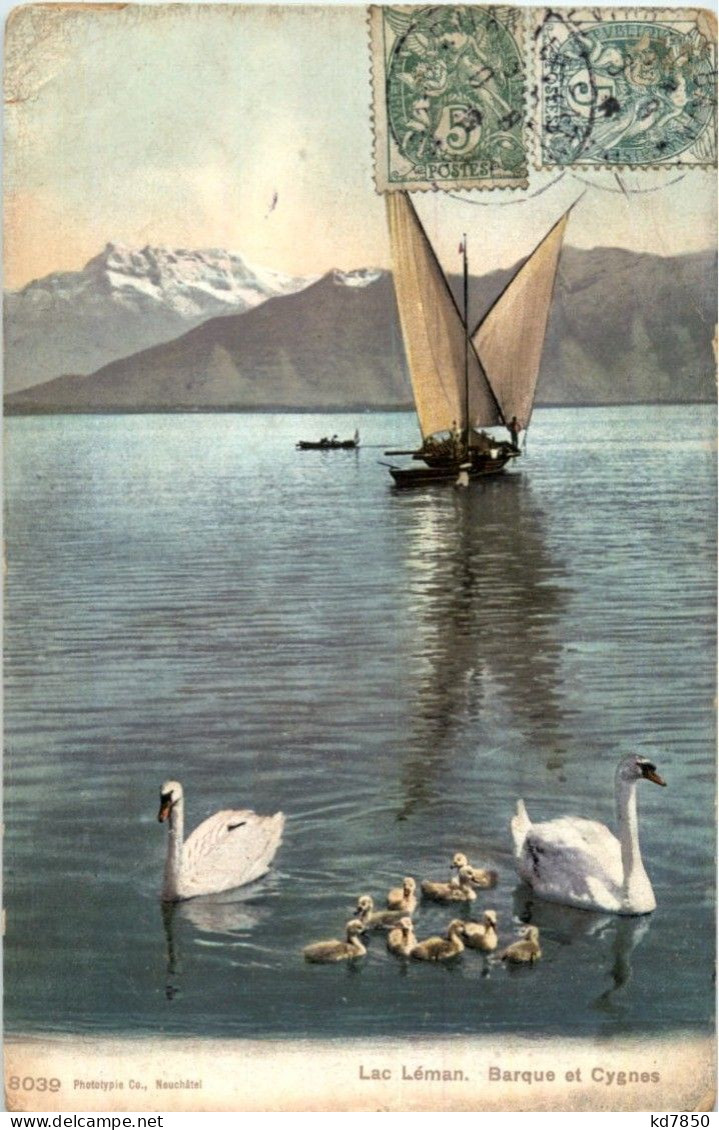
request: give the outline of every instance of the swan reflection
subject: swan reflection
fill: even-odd
[[[612,943],[613,962],[610,972],[612,984],[591,1003],[598,1010],[613,1013],[617,1010],[616,994],[627,986],[632,976],[631,954],[647,933],[650,927],[651,915],[646,915],[639,917],[623,917],[614,922],[614,935]]]
[[[180,914],[198,930],[207,933],[228,935],[250,931],[263,917],[262,909],[256,907],[235,903],[222,904],[210,899],[196,899],[181,907]]]
[[[594,1009],[614,1014],[618,1008],[617,996],[630,983],[632,975],[632,953],[649,931],[652,919],[651,915],[625,916],[588,911],[545,901],[536,897],[529,887],[523,884],[514,892],[513,911],[516,921],[534,924],[554,942],[564,946],[570,946],[585,939],[596,939],[600,944],[608,941],[611,963],[606,971],[611,979],[611,985],[591,1002]]]
[[[200,897],[178,902],[161,902],[161,915],[166,947],[166,978],[165,993],[168,1000],[173,999],[180,989],[179,980],[183,972],[182,953],[182,944],[188,941],[188,927],[200,935],[211,935],[211,944],[222,945],[222,938],[228,944],[251,933],[269,914],[269,907],[254,903],[259,893],[264,893],[273,881],[269,879],[252,884],[250,888],[232,891],[220,895]],[[193,941],[203,940],[192,936]]]

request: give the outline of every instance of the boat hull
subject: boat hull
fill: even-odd
[[[356,450],[360,445],[353,440],[330,442],[325,443],[308,441],[299,441],[296,445],[296,450],[319,450],[323,451],[332,450]]]
[[[438,484],[456,484],[463,465],[458,461],[456,462],[430,465],[425,467],[406,468],[390,467],[390,472],[396,486],[403,489]],[[476,461],[471,468],[466,468],[469,480],[472,481],[501,473],[513,455],[506,454],[493,459],[489,458]]]

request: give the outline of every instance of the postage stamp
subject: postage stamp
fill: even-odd
[[[441,188],[482,189],[527,187],[525,124],[526,82],[523,45],[525,25],[524,12],[510,7],[443,6],[439,7],[374,7],[370,9],[376,187],[379,192]]]
[[[545,10],[535,13],[534,44],[535,105],[534,115],[539,167],[596,166],[631,167],[710,166],[716,163],[716,25],[711,13],[692,10]]]

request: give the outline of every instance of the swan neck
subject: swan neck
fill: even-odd
[[[625,892],[633,879],[638,874],[645,875],[641,857],[638,828],[636,781],[617,780],[617,810]]]
[[[169,819],[169,827],[168,844],[165,871],[165,893],[173,897],[177,894],[177,890],[181,869],[182,851],[184,836],[184,801],[181,797],[172,807]]]

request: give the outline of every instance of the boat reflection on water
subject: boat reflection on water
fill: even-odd
[[[161,902],[161,914],[166,946],[166,972],[165,995],[169,1001],[179,992],[181,978],[184,971],[182,959],[182,943],[198,940],[194,936],[188,937],[188,926],[195,933],[212,936],[204,940],[209,944],[216,944],[226,947],[228,939],[245,939],[270,911],[267,907],[256,905],[253,901],[271,880],[267,878],[244,888],[213,896],[204,896],[177,902]]]
[[[611,980],[610,986],[590,1002],[593,1008],[614,1016],[622,1012],[621,993],[629,985],[632,975],[632,953],[649,931],[652,915],[624,916],[588,911],[538,899],[530,887],[522,883],[515,892],[513,910],[515,919],[519,922],[538,926],[542,935],[561,945],[568,946],[590,939],[601,942],[603,958],[607,951],[611,962],[606,971]]]
[[[521,781],[528,749],[543,756],[548,769],[562,771],[563,750],[571,748],[571,735],[565,730],[559,684],[562,646],[556,627],[566,600],[563,567],[550,556],[545,543],[543,514],[527,481],[516,473],[467,491],[429,491],[401,498],[412,509],[407,558],[408,609],[416,648],[409,692],[413,700],[409,750],[403,770],[404,803],[401,819],[435,795],[451,766],[501,748],[505,766],[508,755],[517,759],[516,776]]]

